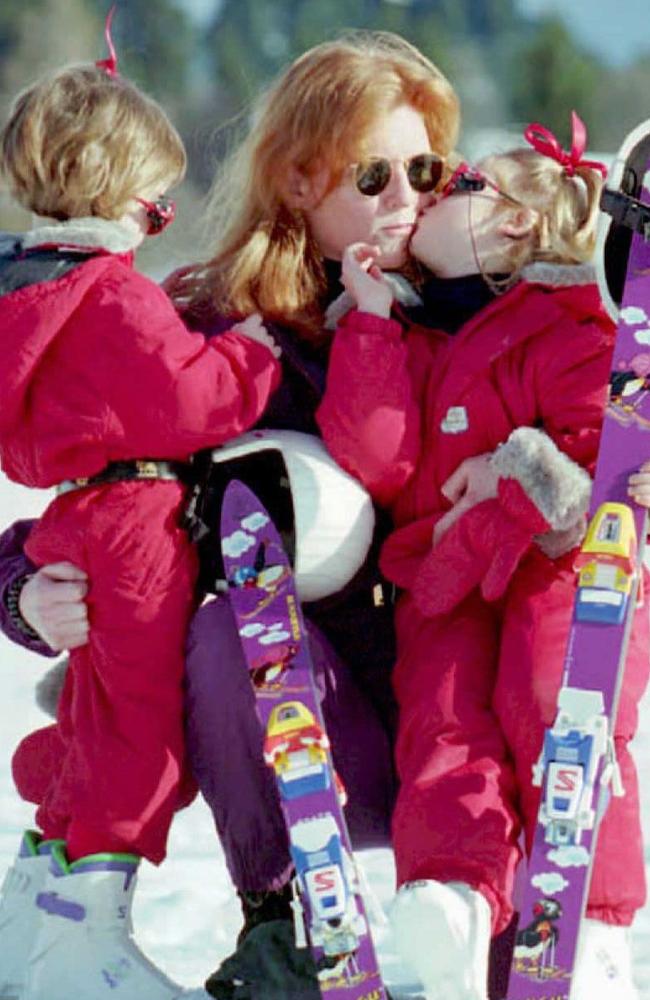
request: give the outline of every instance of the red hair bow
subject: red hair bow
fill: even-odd
[[[570,151],[564,150],[555,136],[550,130],[536,122],[528,125],[524,132],[524,138],[536,151],[543,155],[551,158],[563,166],[568,176],[574,176],[577,167],[586,167],[600,171],[604,178],[607,174],[607,166],[599,161],[587,160],[583,158],[587,143],[587,132],[585,124],[573,110],[571,114],[572,134],[571,147]]]
[[[102,60],[98,60],[95,64],[97,68],[104,69],[108,76],[117,76],[117,57],[111,34],[111,23],[117,6],[113,5],[107,15],[105,23],[105,36],[107,45],[109,52],[109,57]]]

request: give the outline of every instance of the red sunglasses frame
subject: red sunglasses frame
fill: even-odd
[[[452,195],[456,192],[465,192],[470,193],[483,191],[487,187],[496,192],[499,196],[516,205],[521,205],[519,201],[505,192],[496,184],[484,175],[478,168],[470,166],[466,161],[462,161],[456,168],[440,192],[439,198],[443,199]]]
[[[160,233],[174,221],[176,208],[175,202],[166,196],[161,196],[154,201],[149,201],[138,197],[135,200],[145,208],[147,220],[147,235],[156,235]]]

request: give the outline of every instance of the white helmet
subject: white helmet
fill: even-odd
[[[280,452],[288,473],[294,510],[296,543],[295,574],[298,593],[302,601],[314,601],[338,592],[349,582],[364,563],[373,537],[375,518],[372,501],[363,486],[339,466],[330,455],[321,440],[313,435],[287,430],[255,430],[246,433],[213,450],[211,456],[212,462],[217,464],[268,450]],[[254,482],[246,482],[254,490]]]

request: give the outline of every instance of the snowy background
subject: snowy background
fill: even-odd
[[[138,941],[154,961],[172,977],[186,986],[198,986],[231,950],[242,919],[228,876],[209,812],[203,802],[199,801],[176,817],[172,829],[167,860],[159,869],[147,864],[142,866],[134,916]],[[23,651],[0,636],[0,879],[14,857],[22,830],[33,822],[32,808],[16,797],[10,774],[10,756],[20,737],[48,721],[34,703],[33,685],[50,662]],[[18,517],[38,516],[49,498],[17,487],[0,477],[0,531]],[[646,838],[646,869],[650,868],[650,698],[646,698],[635,754],[640,768]],[[642,1000],[650,1000],[650,907],[646,906],[633,927],[635,972]],[[364,851],[361,860],[378,901],[385,906],[391,898],[393,886],[393,865],[389,850]],[[376,936],[384,973],[389,984],[399,982],[401,994],[407,992],[407,977],[397,963],[386,928],[379,925]]]

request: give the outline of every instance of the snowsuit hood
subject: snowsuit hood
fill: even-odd
[[[92,476],[114,461],[144,458],[184,461],[201,448],[213,446],[249,428],[261,415],[278,381],[279,365],[266,345],[228,329],[218,340],[208,341],[202,334],[189,332],[162,288],[133,268],[133,251],[140,236],[106,220],[76,220],[58,227],[47,227],[28,236],[28,246],[8,258],[4,282],[0,273],[0,318],[6,342],[0,374],[0,391],[7,402],[0,424],[0,449],[4,472],[27,486],[48,487],[65,480]],[[33,277],[36,263],[53,261],[66,267]]]
[[[100,219],[76,219],[66,223],[43,225],[13,240],[0,258],[0,312],[3,335],[3,364],[0,368],[0,447],[11,449],[11,442],[20,439],[30,421],[30,390],[37,379],[42,359],[89,292],[109,269],[115,266],[116,254],[124,267],[131,268],[136,237],[119,224]]]

